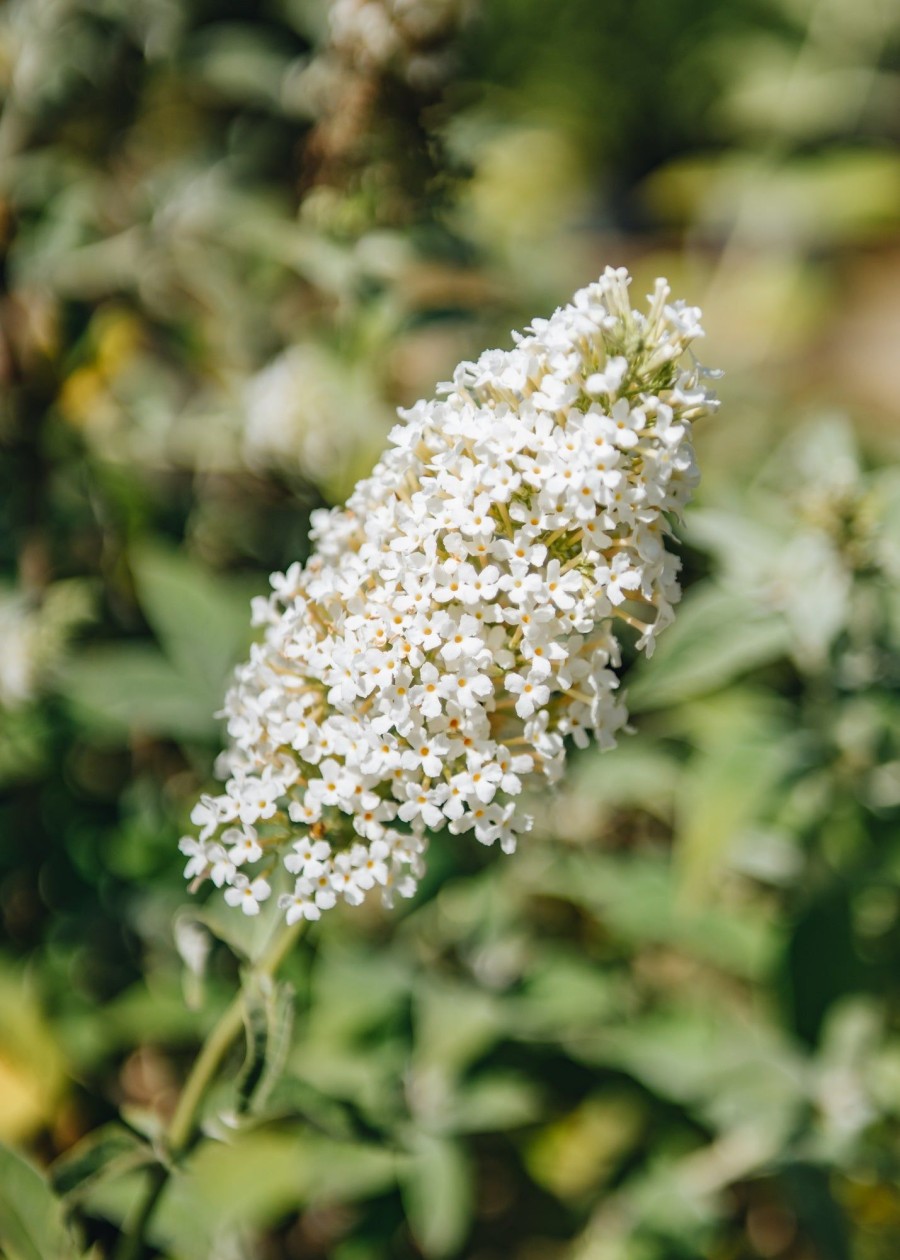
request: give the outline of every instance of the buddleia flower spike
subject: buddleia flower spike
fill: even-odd
[[[611,269],[548,319],[539,319],[506,350],[491,350],[461,365],[433,399],[402,412],[385,455],[342,508],[314,515],[312,559],[273,576],[271,596],[254,601],[254,618],[265,634],[237,673],[224,705],[230,744],[218,763],[225,791],[202,799],[192,814],[199,834],[182,840],[190,877],[225,885],[227,902],[253,915],[271,894],[272,871],[283,866],[293,886],[279,900],[288,920],[315,919],[342,900],[355,905],[376,889],[387,903],[416,891],[429,835],[465,835],[510,853],[531,824],[519,798],[526,784],[559,779],[569,741],[611,748],[628,717],[618,680],[623,633],[649,654],[681,597],[671,531],[698,480],[691,425],[718,405],[689,347],[702,333],[698,309],[670,299],[669,285],[658,280],[645,313],[631,309],[628,273]]]

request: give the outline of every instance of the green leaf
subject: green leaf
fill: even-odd
[[[71,1201],[85,1193],[90,1186],[102,1178],[118,1176],[137,1168],[155,1162],[157,1158],[152,1148],[126,1127],[116,1122],[112,1122],[89,1134],[55,1162],[51,1170],[51,1180],[56,1193]]]
[[[625,861],[593,854],[560,859],[550,868],[535,869],[535,887],[543,895],[554,895],[587,908],[612,933],[630,947],[652,941],[671,945],[743,977],[758,977],[768,971],[780,943],[770,924],[754,913],[734,907],[685,905],[666,860],[631,856]]]
[[[141,605],[171,662],[186,680],[197,679],[198,689],[221,699],[231,669],[245,648],[250,637],[250,621],[247,592],[243,583],[237,585],[213,574],[192,560],[156,546],[145,545],[132,552],[131,565]]]
[[[266,1072],[270,1049],[270,1031],[274,1016],[274,994],[272,984],[251,976],[243,985],[243,1014],[246,1039],[246,1056],[236,1083],[238,1115],[248,1110]]]
[[[515,1074],[494,1072],[484,1075],[473,1082],[460,1087],[449,1104],[445,1127],[454,1133],[486,1133],[518,1128],[534,1122],[539,1116],[541,1109],[539,1095],[534,1085],[524,1078]]]
[[[469,1229],[472,1213],[473,1191],[470,1167],[460,1146],[454,1142],[421,1132],[416,1137],[411,1153],[412,1158],[402,1181],[403,1199],[410,1227],[421,1251],[428,1257],[444,1257],[457,1252],[463,1244]]]
[[[282,83],[291,65],[291,60],[286,50],[265,28],[249,23],[232,23],[220,22],[195,37],[192,43],[192,70],[198,81],[211,87],[230,103],[271,108],[279,113],[283,110]]]
[[[281,913],[277,907],[278,894],[285,890],[289,878],[286,871],[276,871],[269,877],[274,892],[257,916],[248,916],[235,913],[225,902],[220,891],[214,892],[200,909],[191,912],[195,920],[231,949],[242,961],[255,962],[268,945],[273,932],[281,921]]]
[[[86,722],[109,732],[138,730],[146,734],[207,740],[216,733],[217,725],[212,713],[221,703],[221,693],[216,696],[196,678],[184,678],[152,645],[123,643],[94,649],[84,653],[65,668],[61,682],[62,690]]]
[[[731,591],[749,582],[755,589],[771,570],[772,560],[791,524],[790,516],[782,504],[780,514],[775,516],[767,496],[762,501],[756,514],[748,504],[738,511],[720,507],[698,508],[691,512],[686,532],[688,542],[714,558],[717,571]],[[692,591],[685,599],[685,609],[695,596]]]
[[[313,1129],[334,1140],[344,1142],[372,1140],[377,1134],[362,1120],[357,1109],[351,1105],[343,1103],[317,1089],[306,1080],[292,1074],[279,1073],[261,1110],[254,1107],[254,1115],[262,1122],[277,1120],[291,1120],[299,1123],[299,1127]]]
[[[490,995],[471,987],[439,981],[431,977],[422,985],[416,996],[415,1015],[417,1065],[433,1064],[448,1072],[459,1072],[499,1038],[501,1031],[497,1005]]]
[[[680,762],[662,748],[653,744],[649,736],[645,734],[639,739],[621,743],[612,753],[594,748],[580,756],[574,764],[569,779],[569,790],[577,800],[586,799],[596,803],[601,817],[618,810],[638,808],[666,821],[670,819],[680,774]]]
[[[789,649],[789,632],[782,618],[735,592],[707,584],[687,600],[674,625],[666,630],[653,657],[638,668],[628,688],[629,706],[636,712],[659,708],[709,693],[753,669],[777,659]]]
[[[19,1155],[7,1147],[0,1145],[0,1245],[8,1260],[72,1260],[79,1255],[79,1250],[65,1222],[62,1205],[51,1191],[42,1175]]]
[[[253,1112],[258,1114],[267,1103],[272,1091],[279,1081],[285,1069],[291,1047],[296,995],[293,985],[282,983],[273,989],[267,1008],[268,1029],[266,1059],[264,1075],[253,1096]]]
[[[637,1097],[620,1091],[601,1093],[589,1097],[571,1112],[543,1127],[534,1135],[526,1151],[527,1166],[534,1179],[561,1199],[578,1199],[610,1179],[619,1163],[639,1142],[646,1123],[645,1106]]]
[[[785,730],[776,722],[767,720],[765,715],[735,708],[732,722],[715,724],[717,738],[695,754],[681,776],[676,815],[676,866],[682,891],[692,898],[702,898],[713,890],[718,874],[741,830],[765,819],[774,788],[789,768],[795,752]]]
[[[219,726],[213,715],[220,707],[231,668],[245,648],[250,636],[247,591],[243,583],[235,584],[213,576],[194,562],[152,545],[137,549],[131,561],[141,606],[161,642],[163,653],[146,643],[120,643],[88,650],[66,667],[61,680],[62,691],[87,721],[113,732],[137,730],[152,735],[209,741]]]
[[[568,1033],[601,1028],[620,1011],[622,1004],[621,986],[605,971],[574,953],[555,948],[545,948],[539,955],[522,993],[507,1000],[506,1009],[519,1033],[526,1032],[530,1035],[555,1039]]]
[[[381,1193],[396,1184],[397,1156],[382,1146],[334,1141],[317,1134],[293,1135],[262,1130],[235,1135],[231,1144],[208,1143],[199,1148],[187,1170],[172,1187],[168,1219],[164,1211],[158,1224],[166,1233],[201,1229],[212,1237],[224,1230],[270,1225],[286,1214],[316,1202],[346,1203]],[[185,1247],[181,1250],[192,1257],[199,1252]]]
[[[721,1006],[697,1007],[684,1003],[608,1029],[572,1049],[587,1063],[617,1067],[658,1095],[690,1109],[698,1119],[722,1134],[738,1131],[759,1136],[752,1144],[760,1159],[774,1155],[792,1131],[800,1111],[809,1103],[810,1074],[808,1064],[786,1037],[762,1023],[724,1011]],[[767,1148],[760,1153],[760,1141]]]
[[[780,239],[802,240],[809,246],[869,239],[897,221],[900,186],[900,160],[892,149],[842,149],[832,146],[828,151],[781,163],[761,162],[755,154],[733,154],[724,162],[719,155],[678,159],[654,173],[645,184],[645,193],[651,205],[669,220],[702,213],[704,222],[723,228],[744,212],[762,240],[777,230]],[[789,76],[781,72],[759,89],[758,96],[770,111],[777,108],[779,125],[796,116],[797,110],[785,103],[785,83],[790,84],[803,104],[817,94],[834,104],[834,73],[823,77],[816,90],[808,81],[802,91],[793,87],[796,74],[793,64]]]

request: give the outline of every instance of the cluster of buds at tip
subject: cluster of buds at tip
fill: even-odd
[[[277,882],[291,886],[279,899],[289,921],[317,918],[340,899],[356,905],[377,888],[386,902],[412,894],[423,871],[427,837],[437,832],[468,833],[509,853],[531,824],[519,798],[527,783],[556,781],[563,769],[568,741],[611,748],[627,719],[618,678],[623,633],[648,654],[680,595],[670,529],[698,481],[690,428],[717,403],[688,347],[702,333],[697,309],[669,299],[669,286],[659,280],[645,313],[631,309],[626,271],[610,269],[549,319],[536,321],[507,351],[494,350],[460,366],[435,399],[402,412],[387,453],[342,509],[315,514],[312,560],[273,577],[271,596],[254,601],[254,616],[265,636],[238,670],[225,704],[230,745],[219,761],[225,792],[203,798],[192,814],[200,835],[182,839],[188,876],[226,885],[226,900],[254,914]]]

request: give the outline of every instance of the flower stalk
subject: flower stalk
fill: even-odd
[[[124,1231],[115,1254],[115,1260],[141,1260],[146,1248],[146,1234],[158,1203],[168,1183],[172,1169],[192,1149],[199,1131],[202,1105],[223,1061],[243,1028],[246,997],[244,985],[250,981],[274,976],[300,936],[305,924],[301,921],[290,925],[279,925],[269,945],[260,958],[247,972],[241,987],[213,1027],[203,1044],[185,1083],[164,1137],[165,1162],[154,1165],[132,1222]]]

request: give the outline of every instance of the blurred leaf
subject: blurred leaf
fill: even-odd
[[[782,726],[756,714],[738,710],[729,730],[717,725],[716,740],[696,753],[682,772],[678,795],[675,860],[682,889],[689,898],[708,897],[741,829],[766,818],[772,789],[790,768],[793,749]]]
[[[145,542],[132,553],[131,564],[142,607],[169,658],[185,679],[197,679],[202,685],[198,689],[221,699],[231,669],[245,648],[250,636],[247,594],[243,584],[238,588],[186,557]]]
[[[104,1020],[96,1020],[96,1009],[78,1010],[59,1019],[56,1026],[60,1039],[64,1041],[74,1063],[84,1070],[93,1068],[112,1053],[150,1041],[163,1041],[167,1044],[177,1046],[189,1045],[197,1041],[202,1019],[185,1005],[182,988],[177,974],[166,974],[156,977],[152,987],[144,980],[137,981],[114,999],[104,1005]]]
[[[246,1111],[265,1071],[269,1041],[269,1009],[270,994],[264,991],[264,986],[252,976],[242,984],[243,1020],[246,1039],[245,1059],[236,1082],[237,1104],[238,1113]]]
[[[353,1105],[339,1101],[317,1089],[311,1083],[296,1076],[282,1073],[273,1083],[264,1105],[258,1113],[261,1122],[276,1120],[294,1120],[335,1140],[342,1142],[362,1142],[376,1139],[380,1132],[372,1127]]]
[[[755,590],[761,576],[770,573],[773,557],[777,554],[787,523],[784,505],[780,504],[774,521],[769,510],[755,512],[748,508],[742,511],[717,507],[699,507],[692,511],[688,529],[689,542],[715,558],[717,568],[730,590],[739,589],[750,582]],[[686,597],[686,605],[702,593],[695,587]]]
[[[615,1170],[616,1165],[638,1141],[646,1121],[645,1109],[634,1097],[602,1093],[589,1098],[566,1116],[543,1128],[528,1147],[527,1160],[529,1171],[538,1183],[562,1199],[580,1198],[588,1191],[606,1182]]]
[[[789,635],[782,618],[739,594],[709,585],[696,588],[686,601],[673,626],[668,628],[652,658],[634,671],[634,679],[628,686],[628,702],[635,712],[661,708],[717,689],[757,667],[777,659],[788,649]]]
[[[579,757],[568,778],[568,789],[575,798],[589,797],[597,802],[603,814],[622,808],[640,808],[667,822],[670,818],[681,768],[677,759],[664,749],[654,745],[649,733],[642,733],[641,739],[621,742],[612,755],[593,749]],[[567,832],[572,830],[563,822]]]
[[[628,862],[594,855],[559,859],[551,870],[542,871],[538,882],[542,893],[558,896],[588,909],[613,935],[631,947],[651,942],[662,942],[739,976],[760,977],[770,967],[779,944],[779,937],[762,915],[736,907],[692,907],[682,903],[672,871],[664,861],[634,856]]]
[[[380,1193],[395,1184],[398,1156],[383,1147],[333,1141],[319,1134],[292,1135],[270,1132],[239,1134],[229,1146],[207,1144],[198,1151],[178,1185],[171,1208],[172,1219],[193,1218],[193,1222],[213,1235],[224,1227],[263,1225],[273,1222],[287,1212],[317,1202],[348,1202]]]
[[[322,941],[311,978],[312,1000],[309,1016],[309,1035],[316,1040],[336,1046],[352,1046],[409,1005],[411,978],[409,961],[389,952],[366,949],[362,941],[354,941],[344,932]]]
[[[864,241],[897,224],[900,187],[900,158],[894,151],[874,148],[835,150],[779,163],[737,153],[726,158],[682,157],[652,174],[644,185],[647,201],[665,222],[698,220],[726,231],[738,219],[747,238],[765,241],[802,241],[806,244]]]
[[[821,534],[812,532],[792,538],[784,549],[779,568],[782,574],[783,608],[793,636],[793,656],[801,669],[811,672],[828,668],[828,653],[838,635],[845,627],[852,613],[852,576],[838,554],[833,544]]]
[[[854,47],[864,27],[867,8],[873,17],[879,6],[864,4],[851,21],[837,4],[830,8],[829,25],[835,44],[843,38],[836,30],[842,16],[846,22],[847,53],[837,65],[826,48],[807,47],[802,57],[780,36],[758,32],[720,50],[730,69],[727,94],[719,109],[729,127],[756,137],[786,136],[794,144],[815,143],[846,131],[849,121],[857,117],[873,93],[889,90],[871,64],[867,64]],[[883,38],[883,15],[873,34],[877,43]]]
[[[115,1121],[90,1133],[55,1162],[51,1170],[51,1182],[56,1193],[71,1201],[86,1192],[89,1186],[101,1178],[118,1176],[147,1164],[155,1163],[158,1159],[152,1148],[133,1132]]]
[[[419,1068],[434,1064],[449,1073],[459,1072],[499,1037],[501,1029],[498,1019],[498,1007],[490,995],[478,990],[429,978],[428,982],[420,987],[415,1000],[416,1062]]]
[[[542,1112],[538,1088],[524,1076],[494,1072],[485,1074],[460,1086],[450,1101],[446,1126],[452,1133],[479,1133],[500,1132],[533,1123]]]
[[[552,1038],[563,1037],[572,1032],[601,1027],[620,1011],[622,999],[622,989],[608,974],[574,952],[565,952],[561,949],[545,947],[539,954],[521,992],[506,1001],[506,1011],[520,1033]]]
[[[0,971],[0,1140],[19,1141],[30,1137],[53,1117],[66,1082],[64,1062],[59,1042],[24,977],[4,966]]]
[[[199,1260],[217,1260],[231,1239],[249,1229],[267,1228],[288,1214],[312,1205],[343,1204],[381,1194],[394,1186],[407,1157],[380,1145],[336,1141],[315,1133],[294,1134],[261,1130],[231,1133],[229,1142],[208,1142],[197,1148],[184,1169],[175,1172],[147,1234],[154,1245],[175,1256]],[[120,1225],[129,1216],[142,1182],[128,1176],[91,1185],[85,1196],[85,1210]]]
[[[38,1171],[9,1148],[0,1145],[0,1244],[9,1260],[76,1260],[79,1250],[65,1223],[62,1206]]]
[[[421,1251],[428,1257],[441,1257],[451,1255],[460,1249],[468,1232],[472,1213],[473,1190],[470,1169],[460,1147],[453,1142],[420,1132],[416,1136],[411,1151],[411,1161],[405,1172],[402,1183],[403,1200],[412,1232]]]
[[[586,1062],[616,1066],[662,1097],[693,1108],[697,1117],[721,1133],[753,1133],[754,1160],[775,1154],[792,1132],[804,1108],[809,1105],[811,1076],[801,1055],[789,1042],[765,1025],[727,1011],[684,1004],[604,1031],[589,1042],[572,1044]]]
[[[282,82],[291,62],[282,44],[265,29],[249,24],[219,22],[194,37],[189,52],[192,67],[199,80],[213,87],[229,100],[252,105],[267,105],[280,112]]]
[[[148,735],[169,736],[207,741],[215,734],[218,725],[212,711],[221,704],[222,694],[215,697],[200,677],[183,675],[150,645],[120,643],[85,651],[63,670],[62,689],[82,718],[90,724],[111,732],[138,730]]]

